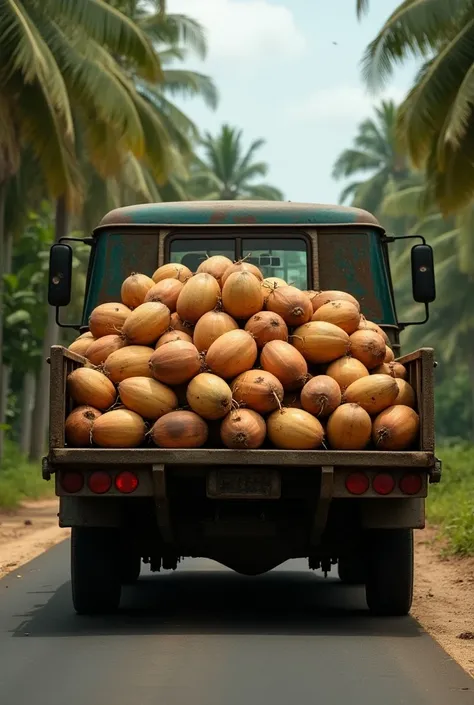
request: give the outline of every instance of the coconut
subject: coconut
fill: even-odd
[[[90,406],[84,405],[80,405],[73,410],[68,416],[65,423],[65,436],[68,446],[75,447],[86,447],[91,445],[91,433],[93,422],[101,415],[101,411]]]
[[[272,374],[263,370],[249,370],[239,375],[231,384],[232,394],[236,402],[262,414],[264,414],[280,407],[284,395],[283,388],[279,380]]]
[[[191,409],[202,417],[207,420],[215,420],[223,418],[231,410],[232,396],[232,391],[225,381],[213,374],[207,373],[202,373],[193,378],[188,386],[186,397]]]
[[[129,344],[146,345],[155,343],[160,336],[168,329],[170,322],[170,311],[164,304],[156,302],[146,302],[138,307],[129,315],[122,328],[122,334],[124,338]]]
[[[394,403],[398,393],[398,387],[394,379],[387,375],[383,375],[379,374],[361,378],[352,383],[344,392],[344,402],[358,404],[370,414],[377,414]]]
[[[197,270],[197,273],[207,273],[214,277],[222,286],[221,279],[224,273],[234,263],[228,258],[221,255],[215,255],[210,257],[209,257],[200,264]]]
[[[263,369],[273,374],[282,383],[284,390],[292,390],[300,388],[304,385],[308,377],[308,370],[306,361],[299,351],[287,342],[280,340],[274,340],[265,345],[261,353],[260,362]]]
[[[178,402],[176,394],[170,389],[163,384],[154,379],[146,377],[130,377],[120,382],[118,388],[120,399],[124,406],[137,413],[144,418],[149,419],[153,421],[177,408]]]
[[[312,414],[319,417],[326,417],[333,413],[337,407],[341,404],[341,391],[338,383],[332,378],[326,375],[318,375],[307,382],[302,390],[300,399],[303,409]]]
[[[83,357],[87,357],[87,353],[90,347],[95,339],[90,333],[80,336],[75,340],[68,346],[68,350],[82,356]]]
[[[153,352],[152,347],[133,345],[117,350],[109,355],[104,364],[104,371],[113,383],[118,384],[125,379],[131,377],[153,377],[149,367],[149,361]]]
[[[352,356],[362,362],[368,370],[372,370],[382,363],[385,356],[386,348],[385,342],[379,334],[373,331],[368,330],[358,330],[350,336],[350,351]]]
[[[358,360],[352,357],[346,355],[331,363],[327,369],[326,374],[334,379],[339,385],[342,391],[343,391],[353,382],[363,377],[368,377],[369,373],[366,367]]]
[[[222,335],[212,343],[207,352],[205,360],[207,365],[212,372],[225,379],[231,379],[243,372],[251,369],[255,363],[258,353],[256,344],[250,334],[243,330],[238,329],[230,331]]]
[[[357,404],[353,403],[348,403],[340,406],[333,412],[328,421],[326,432],[330,447],[336,450],[362,450],[367,447],[371,437],[372,427],[371,419],[367,411]]]
[[[155,422],[151,430],[151,436],[155,444],[160,447],[167,448],[196,448],[200,447],[206,443],[208,436],[208,427],[205,421],[195,413],[190,411],[181,410],[172,412],[163,416]]]
[[[100,447],[111,448],[134,448],[139,446],[144,441],[146,429],[143,419],[136,413],[127,409],[117,409],[103,414],[94,421],[91,434],[93,442]]]
[[[187,333],[185,333],[179,330],[174,330],[172,329],[163,334],[158,340],[155,346],[155,350],[156,349],[167,343],[172,342],[178,340],[183,340],[192,343],[193,341],[192,337]]]
[[[411,385],[404,380],[400,378],[395,378],[399,391],[394,403],[396,405],[404,405],[416,409],[416,396],[415,391]]]
[[[311,319],[314,321],[325,321],[338,326],[350,335],[357,330],[360,322],[360,313],[358,307],[349,301],[339,300],[335,300],[321,306],[315,311]]]
[[[201,273],[194,276],[186,282],[178,298],[176,306],[176,310],[180,318],[185,321],[195,324],[205,313],[214,309],[220,300],[221,292],[218,282],[209,274]]]
[[[181,264],[175,263],[168,263],[158,268],[152,276],[153,281],[157,283],[165,279],[172,278],[177,279],[184,284],[193,274],[189,268]]]
[[[245,326],[245,330],[252,335],[256,342],[259,349],[263,348],[265,344],[273,340],[277,340],[288,341],[288,328],[285,322],[280,315],[270,311],[262,311],[250,317]]]
[[[324,434],[323,428],[320,423],[314,416],[303,410],[295,408],[286,408],[274,412],[270,415],[267,421],[267,429],[268,435],[273,445],[280,449],[295,450],[306,450],[317,449],[322,445]]]
[[[151,356],[149,363],[152,374],[156,379],[166,384],[177,385],[186,382],[199,373],[202,363],[199,353],[195,346],[191,343],[186,341],[177,340],[166,344],[157,348]]]
[[[307,322],[311,319],[312,311],[311,303],[306,295],[294,286],[282,286],[272,290],[266,298],[265,303],[268,310],[279,314],[289,326],[298,326]]]
[[[402,405],[396,405],[388,407],[378,415],[373,424],[372,437],[377,449],[388,451],[399,451],[411,448],[416,441],[419,431],[420,422],[418,414],[410,407]]]
[[[349,348],[349,337],[346,332],[333,324],[321,321],[313,321],[305,324],[297,328],[291,337],[292,343],[308,362],[317,363],[328,363],[346,354]]]
[[[145,302],[155,302],[164,304],[169,310],[169,311],[174,313],[176,309],[177,300],[184,286],[178,279],[164,279],[154,285],[147,293],[145,298]]]
[[[221,440],[227,448],[236,449],[257,449],[261,447],[265,440],[266,434],[266,425],[264,419],[258,413],[251,409],[243,409],[241,408],[230,412],[222,422],[220,429]]]
[[[227,268],[221,277],[221,286],[223,287],[228,277],[232,274],[236,272],[248,271],[254,275],[259,281],[263,281],[263,276],[258,267],[252,264],[242,260],[233,264]]]
[[[348,301],[354,305],[360,310],[359,302],[350,294],[346,292],[335,290],[326,290],[328,291],[309,292],[314,294],[311,298],[313,310],[315,312],[322,306],[332,301],[339,301],[343,300]]]
[[[104,363],[108,356],[117,350],[118,350],[126,346],[126,342],[121,335],[113,334],[104,336],[98,339],[89,346],[87,353],[87,358],[93,365],[98,366]]]
[[[113,405],[116,399],[116,391],[113,384],[105,375],[98,371],[91,368],[83,367],[75,370],[68,375],[67,380],[68,391],[71,397],[77,404],[89,406],[99,410],[104,410]]]
[[[245,271],[235,272],[227,277],[222,290],[222,302],[225,310],[233,317],[239,319],[247,319],[251,316],[259,312],[263,308],[264,298],[262,288],[259,281],[251,272]]]
[[[121,297],[123,304],[131,309],[135,308],[142,304],[146,299],[147,292],[153,287],[154,283],[152,279],[144,274],[137,273],[133,273],[124,280],[121,289]]]
[[[372,370],[372,374],[386,374],[391,376],[395,378],[405,379],[407,375],[407,370],[401,363],[394,361],[387,363],[383,363]]]
[[[207,351],[213,342],[222,335],[227,332],[238,329],[239,327],[235,320],[229,315],[222,311],[214,310],[206,313],[200,318],[195,327],[193,337],[194,344],[200,352]]]
[[[95,338],[99,338],[106,335],[115,334],[120,332],[127,318],[131,312],[129,308],[121,303],[105,303],[96,307],[92,312],[89,318],[89,325],[90,331]]]

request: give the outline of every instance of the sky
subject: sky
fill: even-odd
[[[332,167],[340,152],[350,146],[360,122],[371,115],[374,106],[384,97],[400,101],[411,85],[417,66],[412,59],[399,68],[381,92],[375,95],[367,91],[362,79],[360,62],[366,47],[398,4],[397,0],[372,0],[370,13],[359,22],[356,17],[355,0],[172,0],[167,0],[167,12],[186,14],[200,21],[207,31],[208,53],[204,61],[188,56],[185,66],[212,76],[217,86],[220,98],[217,110],[212,112],[198,98],[179,103],[202,131],[217,132],[225,121],[242,129],[245,145],[262,136],[267,141],[259,156],[270,164],[266,181],[283,190],[286,200],[328,203],[338,203],[343,184],[332,179]]]

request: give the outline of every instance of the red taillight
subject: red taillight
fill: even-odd
[[[417,494],[421,491],[423,483],[421,475],[412,473],[404,475],[400,480],[399,486],[403,494],[409,495],[413,495]]]
[[[115,485],[118,491],[126,494],[133,493],[137,489],[139,482],[137,476],[133,473],[129,471],[123,471],[118,474],[115,479]]]
[[[346,479],[346,488],[349,493],[356,495],[360,495],[364,493],[368,490],[369,486],[369,479],[365,474],[360,472],[356,472],[349,475]]]
[[[112,480],[109,474],[104,471],[96,471],[91,474],[88,480],[88,486],[91,491],[97,494],[103,494],[109,491],[112,484]]]
[[[60,483],[64,491],[71,493],[77,493],[82,489],[84,484],[84,480],[83,476],[80,472],[72,471],[68,471],[70,472],[61,473],[60,479]]]
[[[395,485],[395,481],[391,475],[387,473],[378,473],[374,478],[372,482],[372,486],[374,491],[378,494],[383,495],[387,495],[391,493],[394,489]]]

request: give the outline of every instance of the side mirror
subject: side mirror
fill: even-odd
[[[422,244],[414,246],[411,251],[412,284],[413,298],[417,303],[429,304],[436,300],[436,295],[433,251],[430,245]]]
[[[72,269],[72,260],[73,254],[72,249],[69,245],[58,243],[52,246],[50,252],[48,290],[48,303],[54,307],[62,307],[66,306],[70,303],[71,297]]]

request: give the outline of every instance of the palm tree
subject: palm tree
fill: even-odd
[[[255,179],[266,176],[269,166],[264,162],[254,160],[255,154],[265,143],[264,139],[259,139],[252,142],[249,148],[245,152],[242,143],[242,131],[228,125],[223,125],[220,133],[214,138],[210,133],[206,133],[202,142],[204,153],[204,159],[196,159],[191,168],[191,177],[186,187],[191,197],[201,200],[283,200],[283,194],[279,189],[265,183],[255,183]]]
[[[0,300],[3,294],[3,264],[6,260],[5,231],[5,204],[8,185],[20,167],[23,146],[29,148],[35,155],[39,171],[44,178],[50,196],[58,199],[58,224],[63,226],[60,234],[64,234],[66,208],[77,206],[81,199],[81,182],[76,159],[76,126],[72,107],[78,106],[88,118],[88,123],[108,123],[114,126],[116,133],[129,148],[143,149],[143,131],[136,100],[129,86],[125,85],[115,67],[110,52],[127,57],[137,72],[147,80],[157,79],[160,75],[159,61],[148,38],[126,17],[100,0],[78,0],[72,4],[56,0],[45,0],[40,4],[34,0],[10,0],[0,5],[0,125],[0,263]],[[5,394],[0,374],[0,407]],[[2,346],[3,323],[0,315],[0,350]],[[0,459],[2,455],[2,429],[0,429]],[[118,110],[119,92],[122,99],[122,110]]]
[[[365,77],[369,85],[376,89],[390,76],[394,66],[411,54],[422,57],[424,63],[411,90],[401,107],[398,120],[398,134],[416,167],[426,169],[429,190],[444,213],[451,213],[469,204],[474,195],[474,119],[472,98],[474,82],[474,8],[472,0],[405,0],[390,16],[376,37],[367,48],[363,64]]]
[[[375,118],[367,119],[359,125],[358,131],[353,147],[342,152],[335,164],[333,170],[333,178],[338,180],[361,174],[360,179],[352,182],[342,191],[340,198],[341,202],[347,201],[349,197],[354,205],[376,213],[381,205],[386,188],[391,178],[399,183],[408,177],[409,173],[405,157],[397,147],[395,132],[397,115],[397,107],[393,101],[383,101],[380,106],[375,109]]]

